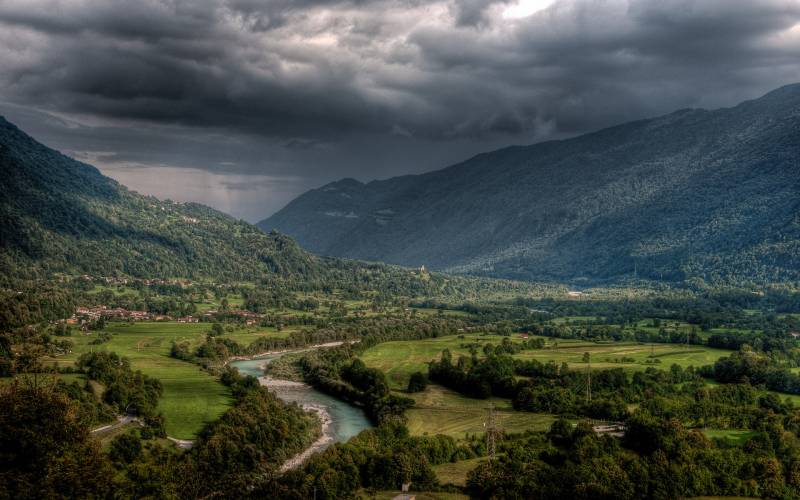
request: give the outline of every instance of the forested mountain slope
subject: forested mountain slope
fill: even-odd
[[[276,233],[265,234],[253,226],[202,205],[175,203],[137,194],[105,176],[93,167],[67,157],[40,144],[0,117],[0,275],[7,279],[42,277],[53,272],[82,273],[105,276],[120,274],[142,277],[207,277],[248,280],[269,276],[291,279],[310,279],[325,271],[324,263],[302,249],[291,239]]]
[[[632,122],[571,139],[503,149],[480,155],[443,170],[364,184],[349,178],[306,193],[258,226],[285,232],[313,252],[461,272],[514,278],[599,281],[633,277],[674,281],[698,278],[711,282],[771,282],[800,280],[800,85],[791,85],[731,108],[715,110],[687,109],[657,118]]]

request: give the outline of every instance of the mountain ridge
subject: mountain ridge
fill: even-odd
[[[259,225],[262,229],[276,229],[293,237],[306,248],[319,254],[384,261],[404,265],[426,265],[434,269],[509,278],[606,281],[635,276],[676,281],[696,278],[714,281],[778,281],[799,279],[796,253],[800,232],[798,218],[800,119],[800,84],[791,84],[733,107],[716,110],[684,109],[659,117],[628,122],[577,137],[523,146],[511,146],[479,155],[437,171],[366,183],[337,181],[302,195]]]
[[[90,165],[77,161],[39,143],[4,118],[0,117],[0,219],[0,272],[5,280],[39,278],[53,273],[113,275],[122,274],[138,277],[183,277],[249,280],[266,277],[289,279],[299,276],[313,278],[323,271],[320,259],[303,251],[292,239],[277,233],[265,234],[251,225],[201,204],[163,201],[133,192]]]

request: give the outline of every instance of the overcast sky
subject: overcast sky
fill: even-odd
[[[390,0],[0,0],[0,112],[39,140],[95,166],[137,191],[175,200],[204,202],[251,222],[266,217],[304,190],[344,177],[368,180],[441,168],[488,149],[570,136],[629,120],[662,114],[680,108],[729,106],[800,79],[800,0],[470,0],[456,1]]]

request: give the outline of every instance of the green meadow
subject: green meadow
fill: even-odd
[[[587,365],[582,360],[585,352],[590,354],[591,369],[622,368],[630,371],[643,370],[649,367],[668,369],[673,363],[683,367],[713,364],[718,358],[730,355],[730,351],[693,345],[687,346],[680,344],[644,344],[633,342],[618,342],[598,343],[580,340],[546,339],[545,349],[525,350],[513,356],[519,359],[534,359],[544,363],[552,361],[558,364],[567,363],[572,369],[584,369]],[[398,390],[405,389],[411,374],[417,371],[427,372],[427,363],[440,357],[442,349],[450,349],[454,356],[470,354],[466,344],[498,344],[504,337],[477,333],[463,334],[420,340],[385,342],[367,350],[361,357],[367,366],[380,369],[386,374],[391,388]],[[516,335],[511,337],[512,341],[519,342],[520,338]]]
[[[698,367],[714,363],[719,358],[730,355],[731,351],[695,345],[671,344],[646,344],[634,342],[620,342],[596,343],[584,341],[557,339],[550,339],[545,349],[521,351],[515,358],[528,360],[534,359],[544,363],[552,361],[558,364],[565,363],[571,368],[579,369],[588,367],[583,361],[583,353],[589,353],[591,369],[623,368],[629,371],[643,370],[649,367],[668,369],[671,365],[676,364],[684,368],[691,366]]]
[[[750,438],[757,435],[758,432],[747,430],[736,430],[714,429],[706,429],[702,431],[709,439],[725,439],[734,444],[740,445],[745,443]]]
[[[287,327],[283,328],[279,331],[274,327],[248,327],[250,328],[238,329],[233,332],[226,332],[223,337],[234,341],[245,347],[249,345],[260,338],[266,337],[270,338],[279,339],[287,338],[293,333],[303,329],[299,327]]]
[[[441,484],[452,484],[458,486],[465,486],[468,473],[481,464],[486,462],[488,459],[486,456],[477,458],[442,464],[432,467]]]
[[[490,405],[494,405],[496,422],[502,431],[509,433],[517,433],[527,431],[546,431],[555,419],[552,415],[517,411],[513,409],[509,400],[497,398],[483,400],[468,398],[446,388],[430,383],[424,392],[410,394],[400,394],[415,399],[415,406],[406,411],[409,431],[414,435],[430,435],[443,434],[458,439],[463,439],[468,435],[483,434]]]
[[[165,390],[159,403],[159,410],[165,415],[167,435],[181,439],[192,439],[205,424],[218,418],[232,403],[231,392],[214,377],[193,364],[172,358],[169,354],[172,341],[187,341],[194,345],[201,343],[209,324],[200,324],[164,322],[119,323],[108,322],[104,331],[112,334],[112,340],[99,345],[89,344],[97,336],[97,332],[75,333],[71,338],[75,345],[72,353],[54,359],[60,365],[70,365],[83,353],[93,351],[111,351],[130,359],[132,367],[161,381]]]
[[[449,348],[454,355],[462,354],[469,355],[469,349],[461,345],[472,343],[499,343],[503,337],[476,333],[447,336],[422,340],[400,341],[386,342],[369,349],[360,356],[367,366],[380,369],[387,375],[388,382],[393,389],[401,390],[406,388],[411,374],[417,371],[427,372],[427,363],[440,357],[442,350]]]

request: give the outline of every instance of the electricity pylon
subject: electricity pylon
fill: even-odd
[[[484,423],[487,446],[487,453],[491,461],[495,458],[496,450],[496,437],[499,431],[496,423],[494,403],[490,403],[486,422]]]
[[[587,360],[587,371],[586,376],[587,374],[586,396],[586,400],[587,404],[591,402],[591,367],[590,360]]]

